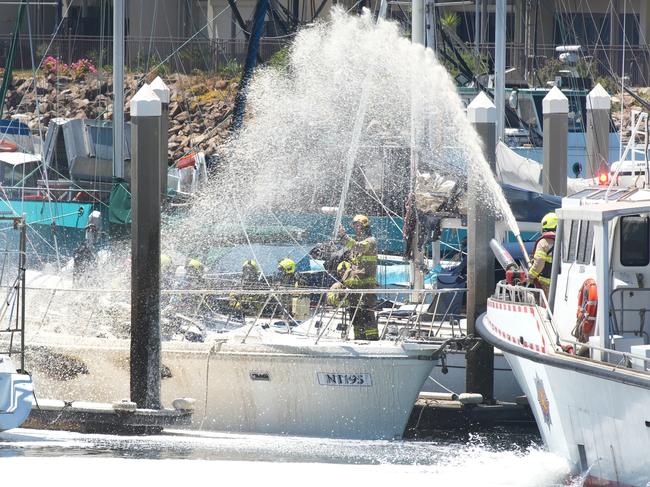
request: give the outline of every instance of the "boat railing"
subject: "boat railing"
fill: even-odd
[[[542,289],[526,286],[509,284],[502,280],[496,285],[495,292],[493,297],[498,300],[509,303],[518,304],[534,305],[535,312],[538,317],[549,324],[555,339],[555,344],[560,345],[560,335],[558,331],[553,314],[550,308],[546,295]]]
[[[636,370],[650,372],[650,358],[634,354],[630,352],[612,349],[613,348],[605,348],[590,342],[580,342],[573,339],[568,339],[564,338],[561,340],[563,350],[568,353],[573,353],[583,357],[589,357],[594,360],[607,363],[608,365],[612,365],[616,368],[633,368]],[[569,347],[573,348],[572,352]]]
[[[641,288],[621,287],[613,290],[610,294],[610,306],[612,321],[612,332],[623,336],[627,335],[631,335],[643,337],[646,341],[650,341],[650,337],[645,329],[646,314],[650,314],[650,288]],[[632,326],[627,326],[631,321],[633,322]]]
[[[593,343],[579,341],[560,336],[546,297],[542,290],[523,286],[513,285],[502,282],[496,285],[494,298],[507,303],[535,305],[535,313],[541,313],[540,317],[546,320],[555,336],[555,344],[569,354],[571,350],[579,356],[588,356],[598,361],[606,362],[618,368],[634,368],[640,370],[650,371],[650,359],[630,352],[601,347]],[[625,308],[623,302],[618,308],[614,304],[614,297],[625,292],[631,293],[643,292],[645,297],[639,302],[648,302],[650,289],[644,288],[618,288],[610,294],[610,304],[612,312],[612,319],[614,326],[612,330],[613,334],[645,336],[646,340],[648,335],[643,329],[645,313],[645,308]],[[617,314],[625,312],[636,312],[640,314],[640,328],[635,330],[624,330],[621,318],[621,324],[617,322]]]
[[[381,339],[400,341],[406,339],[437,341],[464,337],[465,301],[466,289],[427,289],[415,291],[408,289],[339,289],[296,287],[285,288],[245,289],[235,287],[227,289],[161,289],[161,329],[164,339],[183,339],[202,340],[211,332],[222,332],[246,326],[245,340],[256,327],[270,328],[283,333],[299,333],[313,336],[316,343],[326,338],[346,339],[352,336],[353,323],[363,321],[377,323]],[[103,289],[99,287],[83,287],[53,288],[32,286],[27,288],[28,304],[28,324],[35,333],[66,329],[72,334],[128,337],[130,314],[129,289]]]

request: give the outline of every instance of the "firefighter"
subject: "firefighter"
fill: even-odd
[[[192,289],[203,289],[205,285],[204,274],[204,268],[203,264],[199,260],[195,258],[190,258],[187,262],[185,267],[186,271],[185,275],[188,286]]]
[[[351,270],[351,264],[347,261],[343,261],[338,264],[337,269],[337,275],[339,280],[332,285],[330,289],[334,290],[339,289],[345,289],[345,280],[349,277]],[[327,302],[329,305],[338,307],[344,299],[344,294],[338,293],[327,293]]]
[[[542,228],[542,234],[535,244],[532,263],[528,273],[527,282],[542,290],[547,297],[551,281],[551,271],[557,224],[557,215],[552,212],[545,215],[541,222]]]
[[[377,252],[376,239],[372,236],[369,219],[366,215],[359,214],[353,217],[352,225],[355,232],[355,238],[348,236],[342,226],[339,227],[339,235],[345,245],[350,251],[350,266],[349,276],[345,278],[343,283],[346,288],[353,289],[365,289],[374,290],[376,286]],[[379,336],[374,308],[376,304],[376,296],[373,292],[369,294],[350,294],[348,300],[350,305],[348,310],[354,330],[355,339],[378,340]]]
[[[276,303],[280,304],[281,310],[280,309],[281,314],[286,314],[292,317],[293,313],[292,306],[293,296],[287,292],[288,289],[298,287],[295,261],[289,258],[284,258],[278,261],[276,282],[281,292],[280,294],[276,295],[277,299]]]
[[[230,295],[230,305],[236,312],[244,317],[251,314],[257,314],[263,305],[265,297],[261,295],[241,294],[234,293]],[[261,289],[260,281],[261,273],[260,267],[255,260],[250,259],[243,261],[241,279],[241,290],[250,290]]]

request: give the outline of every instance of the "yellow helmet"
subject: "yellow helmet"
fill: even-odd
[[[165,254],[161,254],[160,259],[160,264],[161,268],[165,269],[170,267],[173,264],[172,259],[169,255]]]
[[[190,259],[187,264],[187,267],[192,269],[198,271],[202,270],[203,266],[201,262],[199,260],[195,259]]]
[[[259,267],[256,261],[251,259],[244,261],[242,268],[243,271],[249,270],[254,270],[259,273]]]
[[[364,227],[368,227],[369,225],[369,219],[366,215],[362,214],[358,214],[353,217],[352,223],[358,223],[362,225]]]
[[[341,276],[348,270],[351,268],[351,264],[347,261],[343,261],[338,264],[337,269],[337,273]]]
[[[278,269],[284,273],[287,274],[291,274],[295,273],[296,269],[296,264],[293,260],[288,258],[283,258],[285,259],[280,260],[278,264]]]
[[[558,220],[556,214],[553,212],[551,212],[546,214],[543,218],[541,222],[543,231],[555,231],[557,227]]]

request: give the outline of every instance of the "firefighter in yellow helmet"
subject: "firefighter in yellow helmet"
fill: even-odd
[[[372,234],[368,217],[362,214],[356,214],[351,222],[355,232],[355,238],[348,236],[343,226],[339,226],[339,235],[343,243],[350,251],[350,268],[348,276],[342,281],[344,286],[351,289],[365,289],[374,290],[376,286],[377,252],[377,243]],[[376,304],[376,294],[350,294],[348,300],[350,305],[348,309],[354,329],[355,339],[378,340],[379,336],[374,308]]]
[[[281,305],[280,314],[292,316],[292,302],[294,296],[288,293],[286,289],[298,287],[298,282],[296,270],[296,262],[289,258],[283,258],[278,263],[277,268],[277,272],[275,281],[278,287],[281,292],[277,296],[275,303]]]
[[[551,281],[551,271],[556,232],[558,220],[556,214],[552,212],[545,215],[541,222],[542,230],[542,235],[537,241],[535,245],[531,266],[528,272],[528,283],[533,284],[538,288],[542,289],[547,296]]]
[[[296,263],[292,259],[288,258],[283,258],[278,262],[277,269],[278,273],[277,278],[279,284],[286,287],[295,287],[297,277],[296,272]]]
[[[257,314],[263,306],[263,304],[266,300],[266,296],[262,295],[244,294],[232,293],[230,296],[230,305],[235,311],[243,316]],[[254,259],[249,259],[244,261],[242,265],[241,282],[241,290],[254,290],[262,288],[260,278],[262,274],[258,264]]]
[[[191,289],[202,289],[205,287],[204,276],[204,267],[201,261],[195,258],[190,258],[187,262],[185,266],[185,272],[186,270],[185,278],[188,285]]]

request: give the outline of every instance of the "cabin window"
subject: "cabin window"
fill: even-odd
[[[574,262],[580,264],[590,264],[592,261],[594,233],[594,227],[593,222],[573,220],[568,220],[564,222],[563,254],[561,259],[566,263]]]
[[[634,216],[621,217],[620,230],[620,261],[623,266],[638,267],[647,266],[650,262],[650,227],[648,217]]]
[[[580,264],[590,264],[592,255],[594,234],[594,226],[592,222],[588,222],[584,221],[582,225],[580,236],[577,243],[577,251],[576,262]]]

